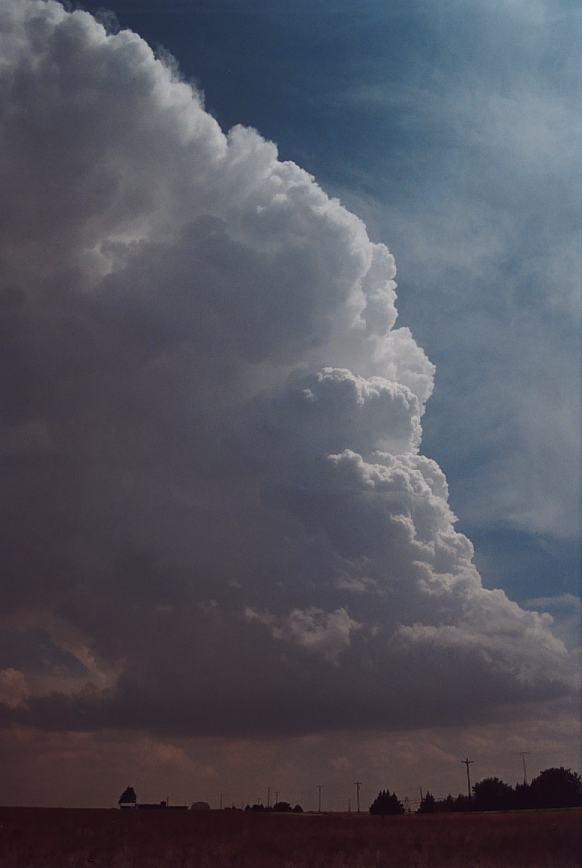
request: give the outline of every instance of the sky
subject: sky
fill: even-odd
[[[438,795],[463,791],[466,754],[476,777],[521,778],[521,752],[527,750],[530,776],[553,764],[580,769],[580,265],[578,186],[580,158],[580,8],[567,0],[328,2],[144,0],[61,5],[43,0],[0,0],[0,129],[2,369],[0,441],[3,578],[0,650],[0,799],[4,804],[111,805],[128,783],[146,800],[253,802],[272,792],[314,808],[317,783],[325,785],[325,807],[343,810],[359,779],[364,802],[386,787],[413,798],[421,785]]]

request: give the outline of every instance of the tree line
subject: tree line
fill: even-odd
[[[261,803],[251,805],[247,804],[244,810],[254,812],[297,813],[303,813],[303,810],[300,804],[296,804],[293,808],[290,803],[283,801],[278,801],[272,806],[266,806]]]
[[[529,783],[517,784],[514,788],[496,777],[485,778],[474,785],[472,789],[472,797],[461,795],[454,797],[449,794],[445,799],[436,799],[429,791],[424,794],[416,813],[421,814],[455,812],[509,810],[551,808],[564,808],[582,806],[582,778],[574,771],[561,767],[545,769]],[[370,807],[370,813],[377,815],[397,815],[405,813],[405,808],[396,795],[388,790],[381,790]]]

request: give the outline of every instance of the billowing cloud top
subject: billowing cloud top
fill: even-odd
[[[434,461],[419,454],[422,415],[433,386],[433,367],[406,328],[395,328],[395,264],[385,245],[370,242],[364,224],[253,130],[236,127],[225,136],[190,85],[183,83],[134,32],[107,33],[91,15],[41,0],[3,0],[0,12],[0,125],[2,370],[0,449],[5,475],[2,497],[4,601],[0,702],[5,717],[52,728],[136,727],[176,733],[278,733],[480,719],[500,704],[555,697],[572,689],[567,649],[550,631],[551,617],[523,610],[498,590],[483,589],[468,539],[455,531],[444,474]]]

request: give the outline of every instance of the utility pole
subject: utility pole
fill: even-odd
[[[322,795],[323,785],[319,784],[317,785],[318,797],[318,812],[321,813],[322,811]]]
[[[468,798],[471,799],[471,787],[469,767],[474,762],[467,757],[466,759],[461,761],[461,763],[466,765],[467,780],[468,792]]]
[[[270,807],[270,785],[267,789],[267,807]]]
[[[528,783],[526,761],[525,757],[531,753],[528,751],[521,751],[520,754],[522,758],[523,774],[523,782],[527,787]]]
[[[360,813],[360,792],[361,782],[357,781],[353,783],[356,788],[356,799],[357,813]]]
[[[275,791],[275,803],[276,805],[279,801],[279,791]]]
[[[420,799],[422,803],[424,797],[423,795],[423,791],[422,787],[419,787]]]

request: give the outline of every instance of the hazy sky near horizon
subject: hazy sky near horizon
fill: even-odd
[[[579,246],[580,113],[579,8],[564,0],[473,2],[268,2],[123,0],[77,8],[43,0],[0,0],[0,130],[2,367],[1,411],[3,608],[0,647],[0,749],[8,770],[0,794],[4,803],[103,804],[129,781],[148,795],[252,801],[266,785],[307,803],[316,777],[330,788],[330,807],[344,807],[354,775],[375,787],[462,789],[460,754],[475,753],[476,774],[519,778],[518,750],[531,750],[532,770],[559,764],[579,767],[580,541]]]

